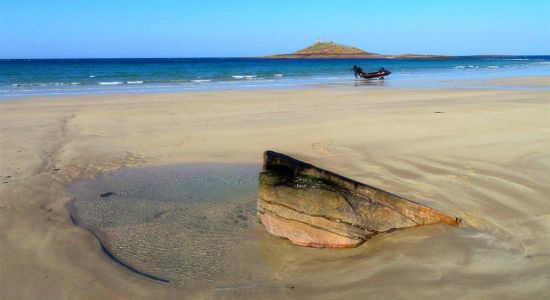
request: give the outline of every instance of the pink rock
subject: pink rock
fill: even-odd
[[[258,205],[258,216],[261,222],[271,234],[287,238],[294,244],[311,247],[326,248],[338,248],[355,247],[374,235],[392,230],[423,225],[443,223],[455,226],[459,225],[460,219],[446,215],[438,211],[398,196],[319,168],[279,153],[268,151],[264,155],[264,170],[260,173]]]

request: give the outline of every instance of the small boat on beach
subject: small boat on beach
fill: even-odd
[[[371,79],[375,79],[384,80],[384,77],[389,75],[392,73],[382,67],[377,71],[367,73],[363,72],[362,68],[358,66],[354,65],[352,69],[350,70],[354,71],[355,75],[356,78]]]
[[[391,74],[391,72],[382,68],[380,70],[376,72],[365,73],[358,75],[361,77],[365,79],[373,79],[377,78],[381,80],[384,80],[384,76],[387,76]]]

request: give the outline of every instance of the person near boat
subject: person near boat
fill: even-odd
[[[365,74],[361,67],[360,67],[356,65],[354,65],[351,70],[354,71],[356,79],[357,78],[361,77],[359,76]]]

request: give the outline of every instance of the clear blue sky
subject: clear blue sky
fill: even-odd
[[[109,1],[99,0],[0,0],[0,58],[157,57],[210,57],[253,56],[292,52],[311,43],[319,36],[323,39],[356,46],[368,51],[386,54],[399,54],[403,53],[460,55],[481,54],[550,54],[550,0],[463,0],[459,1],[429,0],[335,0],[331,1],[285,0],[227,0],[223,1],[191,0],[113,0]]]

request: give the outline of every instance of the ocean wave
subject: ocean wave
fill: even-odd
[[[144,82],[142,81],[128,81],[125,83],[130,84],[141,84]]]
[[[111,82],[98,82],[99,85],[118,85],[123,83],[124,82],[117,81],[113,81]]]
[[[257,75],[233,75],[230,77],[237,79],[251,79],[257,77]]]
[[[22,87],[39,86],[44,86],[59,85],[63,85],[60,83],[14,83],[16,84],[11,84],[12,87]]]
[[[281,74],[275,74],[272,76],[277,77],[282,77],[285,75]]]
[[[508,67],[506,66],[486,65],[484,66],[474,65],[461,65],[453,67],[456,69],[485,69],[489,68],[490,69],[494,69],[504,67]]]
[[[82,83],[76,82],[72,82],[68,83],[62,82],[53,82],[51,83],[15,83],[10,85],[10,86],[15,87],[28,87],[39,86],[43,87],[48,86],[58,86],[75,85],[79,85]]]
[[[95,78],[97,76],[93,75],[90,75],[89,78]]]
[[[210,82],[213,80],[209,79],[197,79],[195,80],[190,80],[194,83],[201,83]]]

